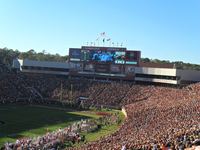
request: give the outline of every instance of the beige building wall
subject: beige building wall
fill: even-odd
[[[163,75],[170,76],[176,76],[176,73],[177,69],[160,68],[156,68],[142,67],[135,67],[135,73],[142,74],[146,74],[157,75],[161,75],[165,76]]]

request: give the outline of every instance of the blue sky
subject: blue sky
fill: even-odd
[[[0,0],[0,48],[6,47],[22,51],[26,51],[33,49],[38,52],[44,50],[53,54],[58,53],[62,55],[68,54],[68,48],[73,47],[80,47],[88,42],[94,42],[100,32],[106,32],[106,35],[111,38],[114,43],[121,43],[129,49],[142,50],[142,57],[156,58],[161,59],[174,61],[178,60],[193,63],[200,64],[200,0]]]

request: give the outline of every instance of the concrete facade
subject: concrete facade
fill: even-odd
[[[187,83],[194,82],[200,82],[200,71],[192,70],[183,70],[172,68],[162,68],[142,67],[137,67],[128,65],[129,69],[131,66],[131,72],[135,74],[135,75],[132,80],[143,82],[163,83],[170,84],[179,84],[189,82]],[[19,69],[23,72],[38,73],[55,74],[62,75],[70,75],[70,71],[75,70],[79,76],[82,76],[83,74],[80,69],[80,64],[73,63],[69,62],[61,62],[41,61],[36,61],[30,60],[24,59],[26,60],[15,59],[17,60],[13,60],[13,68],[15,68]],[[125,70],[124,77],[129,74]],[[106,74],[102,74],[101,75],[106,77]],[[117,77],[118,73],[113,75]],[[94,77],[94,73],[90,75]]]

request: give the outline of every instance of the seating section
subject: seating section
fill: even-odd
[[[65,77],[60,77],[52,75],[34,74],[25,74],[19,73],[17,74],[3,70],[4,66],[1,66],[0,72],[6,72],[7,76],[1,76],[0,85],[0,103],[13,103],[17,102],[21,99],[27,100],[29,102],[39,101],[42,99],[46,102],[53,100],[63,102],[75,101],[80,97],[87,97],[87,100],[84,100],[84,105],[89,106],[123,107],[125,108],[128,117],[117,132],[105,138],[102,138],[98,141],[86,144],[80,148],[70,148],[72,149],[105,150],[114,149],[118,150],[124,146],[128,149],[181,149],[190,148],[200,140],[200,83],[190,85],[182,88],[167,87],[152,85],[138,85],[128,82],[100,82],[83,79],[68,79]]]

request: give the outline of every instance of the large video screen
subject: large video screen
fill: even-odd
[[[112,62],[114,59],[114,52],[100,51],[91,51],[90,55],[90,59],[93,61],[104,62]]]
[[[76,48],[70,48],[69,51],[70,61],[83,62],[100,62],[114,64],[121,64],[134,65],[138,65],[140,60],[141,54],[141,52],[140,51],[132,50],[126,50],[118,48],[102,47],[84,47],[80,49]]]
[[[109,62],[113,63],[111,62],[118,64],[124,64],[125,60],[125,52],[119,51],[108,51],[92,50],[83,50],[81,53],[82,56],[81,57],[82,61],[86,61],[103,62]]]

